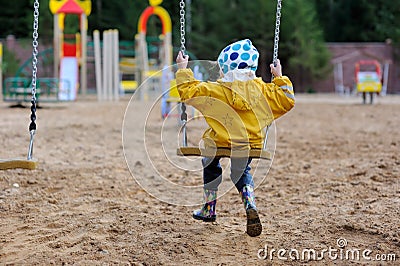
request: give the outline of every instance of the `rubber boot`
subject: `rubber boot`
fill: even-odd
[[[204,189],[204,202],[205,202],[202,208],[193,212],[193,218],[199,220],[201,220],[205,222],[214,222],[216,219],[216,213],[215,209],[217,196],[217,191],[213,190]]]
[[[262,226],[258,213],[255,202],[254,188],[253,187],[249,185],[245,185],[240,193],[242,198],[243,203],[246,211],[247,221],[247,225],[246,232],[249,236],[254,237],[260,235],[262,231]]]

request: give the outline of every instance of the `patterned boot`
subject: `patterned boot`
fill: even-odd
[[[193,212],[193,218],[199,220],[201,220],[205,222],[214,222],[216,219],[216,213],[215,208],[217,195],[217,191],[213,190],[204,189],[204,200],[205,202],[202,208]]]
[[[256,208],[254,191],[253,187],[249,185],[245,185],[240,193],[243,201],[246,212],[247,220],[247,229],[246,231],[249,236],[254,237],[260,235],[262,231],[262,225]]]

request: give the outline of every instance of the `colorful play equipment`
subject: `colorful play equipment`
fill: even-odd
[[[95,55],[96,89],[97,93],[98,101],[118,101],[120,92],[120,82],[119,49],[119,34],[118,30],[114,29],[112,30],[107,30],[103,32],[103,48],[101,53],[100,37],[100,33],[97,29],[93,33]]]
[[[49,6],[50,10],[54,16],[54,76],[62,81],[67,81],[66,83],[61,81],[59,96],[60,100],[75,100],[79,88],[82,94],[86,94],[87,90],[87,67],[86,63],[87,59],[87,28],[88,26],[87,17],[91,12],[91,0],[49,0]],[[79,16],[80,32],[75,35],[74,43],[67,42],[64,35],[65,19],[66,16],[71,14]],[[70,89],[64,88],[65,84],[69,85]]]
[[[9,77],[4,80],[3,95],[3,101],[17,104],[14,106],[23,106],[23,103],[31,102],[31,78],[25,77]],[[70,90],[70,85],[68,80],[61,80],[57,78],[37,78],[37,82],[36,99],[38,104],[41,103],[57,102],[62,101],[60,95],[61,95],[61,91],[68,94]]]
[[[33,20],[33,40],[32,44],[33,48],[32,57],[32,71],[31,94],[31,111],[30,118],[31,120],[29,125],[30,141],[29,143],[27,159],[20,159],[20,158],[4,160],[0,159],[0,170],[13,169],[20,168],[32,170],[37,168],[37,161],[33,157],[33,149],[34,135],[35,137],[37,127],[36,122],[36,107],[37,109],[36,100],[37,78],[38,62],[37,58],[38,54],[38,37],[39,15],[39,0],[35,0],[34,5]]]
[[[370,95],[370,103],[373,104],[373,94],[375,93],[379,94],[382,89],[382,74],[381,67],[380,63],[376,60],[359,60],[355,65],[355,72],[356,88],[358,93],[362,93],[363,97],[363,103],[366,104],[366,94],[369,93]]]
[[[138,33],[135,37],[135,42],[136,66],[138,70],[138,83],[142,85],[142,88],[140,98],[142,99],[147,97],[150,83],[148,82],[144,82],[147,78],[152,77],[154,87],[159,87],[161,76],[161,71],[165,65],[172,65],[172,39],[171,35],[172,27],[171,19],[167,11],[163,7],[159,6],[162,2],[162,0],[150,0],[150,6],[143,11],[139,19],[138,26]],[[154,63],[150,64],[148,49],[148,45],[146,40],[147,26],[148,18],[153,15],[158,16],[162,24],[162,33],[159,38],[163,42],[159,50],[159,58]]]
[[[136,66],[136,59],[133,57],[121,57],[119,64],[120,75],[121,77],[120,84],[121,90],[125,93],[134,93],[138,87],[138,83],[137,78],[140,74]]]
[[[50,78],[38,78],[37,83],[36,98],[37,102],[49,102],[68,101],[75,100],[79,87],[82,94],[86,94],[87,86],[86,45],[87,47],[87,17],[91,12],[91,0],[49,0],[49,6],[50,10],[54,15],[54,47],[53,51],[54,77]],[[30,96],[31,78],[26,73],[33,59],[29,58],[21,67],[17,72],[15,77],[8,78],[4,81],[3,96],[3,100],[7,102],[14,102],[18,104],[30,101]],[[65,17],[71,14],[79,15],[80,25],[80,33],[72,35],[73,44],[64,37],[72,37],[64,35]],[[45,50],[38,54],[38,58],[41,58],[40,63],[42,67],[49,50]]]
[[[29,59],[24,62],[16,72],[15,76],[6,78],[2,83],[3,87],[2,91],[3,97],[3,101],[13,103],[17,106],[23,106],[23,103],[29,103],[31,100],[31,85],[32,65],[33,55]],[[47,77],[38,77],[36,84],[36,99],[37,103],[56,102],[60,102],[59,95],[60,88],[64,88],[64,92],[68,92],[70,86],[68,80],[60,80],[59,78]],[[48,76],[52,73],[53,53],[53,49],[51,48],[39,52],[37,56],[37,63],[41,70],[41,76]]]

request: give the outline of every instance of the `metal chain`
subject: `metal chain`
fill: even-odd
[[[273,58],[273,62],[274,66],[276,66],[278,57],[279,43],[280,24],[281,18],[282,0],[278,0],[277,5],[276,15],[275,34],[274,39]],[[265,135],[263,143],[263,149],[266,150],[267,148],[268,139],[269,127],[271,126],[267,126],[265,130]],[[272,80],[274,78],[273,74],[272,76]]]
[[[180,0],[180,40],[181,46],[180,48],[183,53],[184,55],[186,50],[185,45],[186,40],[185,39],[185,0]]]
[[[273,63],[275,66],[278,58],[279,40],[280,26],[281,14],[282,4],[282,0],[278,0],[277,4],[276,17],[275,34],[274,39],[273,58]]]
[[[183,55],[185,55],[185,49],[186,51],[185,44],[186,40],[185,39],[185,0],[180,0],[180,41],[181,45],[180,49]],[[183,147],[187,147],[187,138],[186,127],[187,119],[186,106],[184,102],[181,102],[181,120],[182,128],[181,126],[182,138],[182,143]]]
[[[34,11],[33,34],[33,39],[32,46],[33,44],[32,61],[32,86],[31,91],[32,95],[31,104],[31,114],[30,116],[31,122],[29,126],[30,138],[30,142],[29,146],[27,159],[30,160],[32,159],[33,147],[33,143],[34,137],[36,130],[36,98],[37,76],[37,66],[38,62],[37,58],[38,54],[38,38],[39,16],[39,0],[35,0],[34,5]]]
[[[36,89],[37,73],[37,69],[38,41],[38,34],[39,14],[39,0],[35,0],[34,7],[34,13],[33,34],[33,49],[32,56],[33,54],[32,67],[32,99],[36,99]]]

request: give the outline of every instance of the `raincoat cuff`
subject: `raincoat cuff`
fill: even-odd
[[[277,85],[279,86],[286,85],[291,83],[289,78],[286,76],[281,76],[279,77],[275,77],[272,82]]]
[[[182,83],[194,80],[194,76],[193,72],[190,68],[187,68],[183,69],[178,69],[176,73],[176,78],[179,83]]]

